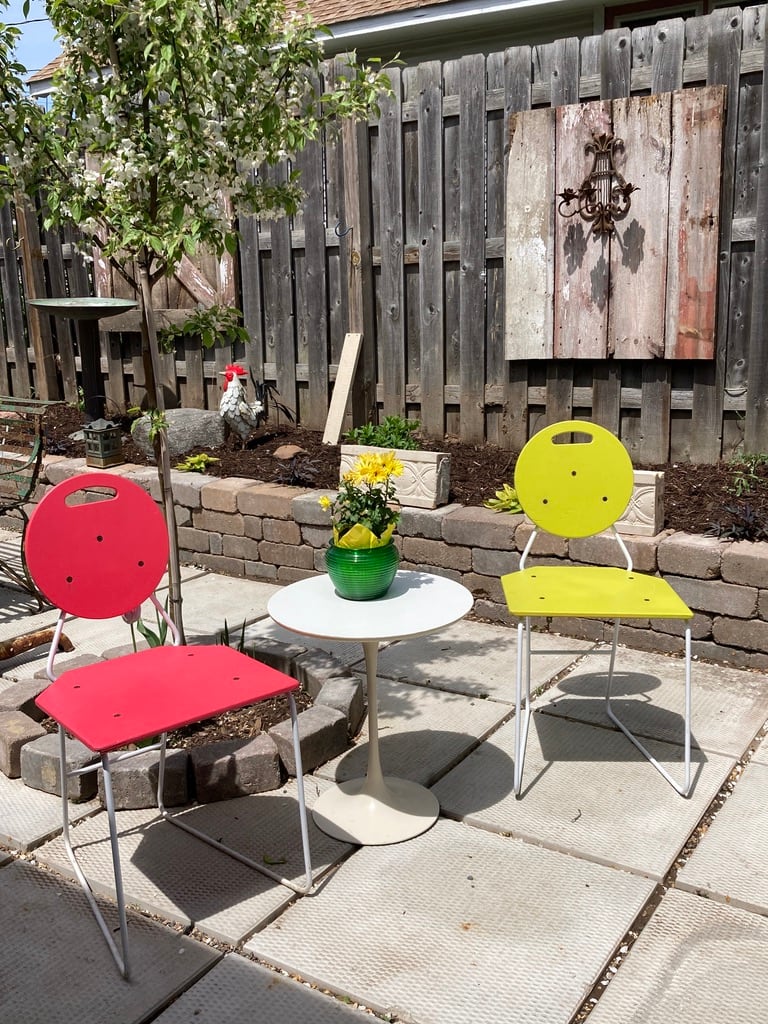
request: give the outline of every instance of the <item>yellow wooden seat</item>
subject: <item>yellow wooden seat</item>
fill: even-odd
[[[633,490],[633,467],[626,449],[614,435],[598,425],[580,421],[563,421],[544,428],[526,444],[517,462],[514,481],[519,501],[535,527],[521,556],[520,569],[500,578],[509,611],[518,619],[514,785],[516,795],[520,794],[530,716],[531,618],[575,617],[614,620],[606,694],[606,711],[610,720],[618,727],[681,795],[688,796],[691,788],[691,611],[664,579],[633,571],[631,555],[614,525],[626,509]],[[611,705],[611,690],[621,619],[673,619],[685,621],[685,704],[683,729],[684,779],[680,785],[615,714]],[[625,567],[549,565],[526,568],[526,561],[540,530],[566,538],[582,538],[611,529]]]

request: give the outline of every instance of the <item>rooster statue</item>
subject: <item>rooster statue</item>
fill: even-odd
[[[255,392],[255,400],[248,403],[245,379],[246,370],[238,364],[228,364],[222,374],[225,378],[224,391],[219,408],[220,414],[226,425],[239,436],[243,449],[252,432],[268,419],[268,397],[271,395],[276,406],[289,420],[294,420],[291,412],[273,397],[277,392],[273,385],[258,382],[251,376]]]

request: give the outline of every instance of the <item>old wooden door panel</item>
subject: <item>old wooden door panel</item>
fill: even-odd
[[[607,236],[594,236],[589,225],[577,215],[569,218],[558,215],[555,220],[554,354],[556,358],[604,358],[606,353],[609,280],[609,241]],[[593,103],[560,107],[555,110],[555,193],[561,193],[567,188],[578,189],[591,169],[592,159],[584,150],[585,142],[590,141],[593,135],[611,131],[611,101],[601,101]]]
[[[554,220],[553,196],[554,192],[555,111],[552,107],[531,111],[520,111],[510,115],[509,130],[510,139],[507,180],[508,209],[506,222],[505,329],[505,351],[508,359],[545,359],[553,356]]]
[[[671,144],[671,93],[615,100],[613,106],[613,134],[624,141],[624,147],[615,151],[617,171],[639,189],[631,195],[631,207],[627,218],[617,222],[615,234],[611,241],[609,318],[608,323],[608,353],[617,358],[651,358],[664,356],[664,296],[667,270],[668,190]]]
[[[719,213],[724,92],[720,86],[523,112],[510,117],[510,149],[507,190],[505,313],[505,354],[508,359],[590,358],[654,359],[709,359],[713,357],[716,323]],[[625,149],[615,148],[616,170],[640,190],[633,193],[630,214],[617,222],[614,236],[594,234],[590,221],[557,215],[558,193],[579,188],[592,169],[592,156],[584,150],[595,135],[610,133],[625,140]],[[554,184],[548,159],[554,118]]]
[[[699,89],[674,92],[672,103],[673,150],[670,171],[669,208],[669,268],[666,298],[666,357],[673,359],[712,359],[714,351],[715,317],[716,313],[721,157],[725,90],[721,85]]]

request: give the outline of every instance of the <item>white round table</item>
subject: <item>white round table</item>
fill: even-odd
[[[421,834],[434,824],[439,814],[439,802],[428,789],[411,781],[383,775],[380,760],[377,712],[377,664],[379,643],[430,634],[459,620],[471,610],[474,601],[468,588],[448,578],[416,571],[399,571],[390,589],[383,597],[368,601],[353,601],[338,597],[328,575],[309,578],[286,586],[270,599],[267,610],[275,622],[289,630],[306,636],[362,643],[365,658],[367,683],[369,750],[366,777],[338,783],[319,797],[312,812],[317,826],[334,838],[363,845],[382,845],[399,842]]]

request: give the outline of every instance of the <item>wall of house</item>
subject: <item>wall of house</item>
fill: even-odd
[[[214,479],[201,475],[172,471],[182,561],[220,573],[275,584],[286,584],[324,570],[324,553],[330,534],[328,515],[317,502],[322,492],[238,478]],[[637,570],[666,577],[695,613],[692,623],[693,652],[696,657],[735,666],[768,670],[768,542],[723,542],[715,538],[666,531],[654,536],[624,536]],[[475,595],[475,616],[512,626],[498,577],[519,567],[519,557],[531,530],[523,516],[500,515],[484,508],[449,505],[433,510],[404,508],[396,537],[401,553],[401,567],[442,574],[463,582]],[[616,543],[604,536],[569,541],[547,536],[538,537],[531,559],[542,558],[548,563],[615,564]],[[642,620],[621,626],[621,642],[636,648],[671,654],[681,654],[683,643],[681,623]],[[612,627],[600,621],[576,618],[556,621],[559,634],[593,640],[609,640]],[[41,488],[86,470],[85,461],[49,457],[44,467]],[[159,485],[155,468],[124,465],[108,472],[129,476],[159,501]]]

